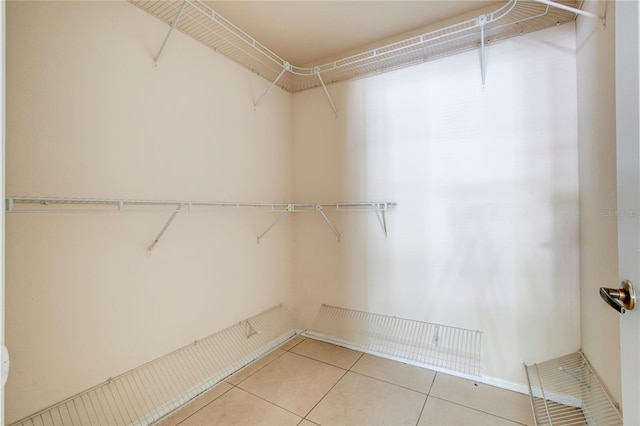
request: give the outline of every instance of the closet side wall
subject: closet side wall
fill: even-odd
[[[388,236],[386,240],[374,213],[327,213],[343,236],[340,244],[318,214],[296,217],[295,308],[303,326],[310,326],[322,303],[482,331],[482,374],[500,385],[525,390],[523,363],[538,362],[576,351],[580,346],[578,231],[577,111],[574,25],[565,25],[487,46],[487,87],[482,88],[478,50],[369,78],[328,87],[339,110],[336,119],[322,89],[294,94],[295,192],[297,201],[361,201],[374,200],[399,202],[399,206],[387,214]]]
[[[25,196],[200,200],[261,202],[287,202],[293,198],[291,94],[273,89],[255,112],[253,102],[268,88],[270,83],[179,33],[174,31],[156,68],[152,62],[169,28],[128,2],[7,2],[7,153],[6,186],[8,195]],[[6,340],[11,356],[11,371],[6,390],[6,424],[283,302],[289,307],[291,293],[293,221],[284,218],[258,245],[256,239],[276,217],[274,213],[229,213],[180,213],[149,256],[146,250],[168,220],[171,213],[87,213],[7,214],[6,225]]]
[[[618,261],[616,177],[615,57],[615,2],[589,1],[584,4],[585,10],[607,16],[606,29],[598,20],[579,18],[577,22],[577,58],[580,195],[580,253],[582,346],[587,357],[616,401],[621,401],[620,350],[619,315],[599,298],[599,286],[618,288]]]

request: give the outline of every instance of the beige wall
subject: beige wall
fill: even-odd
[[[590,1],[585,3],[584,9],[607,15],[606,28],[597,20],[579,18],[577,24],[577,64],[579,136],[580,210],[581,341],[584,352],[616,401],[621,399],[619,315],[605,304],[599,297],[599,286],[618,287],[618,253],[616,208],[616,164],[615,73],[615,2]]]
[[[274,89],[255,112],[252,104],[270,83],[176,32],[155,69],[151,62],[169,28],[127,2],[7,2],[7,155],[6,184],[7,195],[280,202],[292,199],[292,95]],[[11,372],[6,391],[7,423],[282,302],[290,305],[293,246],[293,221],[284,219],[258,246],[255,239],[275,217],[270,213],[180,214],[149,257],[145,251],[169,217],[168,213],[124,214],[8,214],[6,234],[6,341],[11,354]]]
[[[473,51],[407,69],[328,87],[340,112],[336,119],[321,89],[294,94],[295,194],[297,200],[357,201],[380,200],[399,202],[399,207],[388,215],[389,237],[385,240],[374,213],[330,214],[344,238],[338,243],[319,215],[296,216],[295,309],[302,326],[309,326],[322,303],[483,331],[483,374],[492,382],[524,391],[525,376],[521,362],[539,362],[580,349],[578,234],[578,194],[575,26],[565,25],[487,47],[487,87],[482,89],[478,51]]]

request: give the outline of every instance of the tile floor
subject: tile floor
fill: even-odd
[[[248,425],[438,425],[534,425],[528,396],[417,367],[373,356],[315,340],[297,337],[233,375],[160,423],[161,426]]]

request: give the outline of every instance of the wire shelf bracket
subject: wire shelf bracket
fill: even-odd
[[[269,87],[258,100],[254,104],[254,112],[257,108],[257,107],[260,103],[272,89],[277,83],[279,81],[286,71],[291,70],[291,66],[289,63],[285,63],[285,65],[280,73],[277,77],[271,84]]]
[[[314,73],[318,76],[319,80],[328,99],[336,117],[338,116],[337,109],[333,100],[322,78],[320,71],[320,67],[316,67],[315,69],[314,67]]]
[[[485,25],[487,21],[487,15],[482,15],[477,18],[477,25],[479,25],[481,33],[480,37],[481,49],[480,55],[481,59],[481,77],[483,89],[485,87],[486,77],[486,66],[485,43]]]
[[[386,212],[383,210],[376,210],[376,215],[377,217],[385,237],[386,239],[388,236],[386,221]]]
[[[187,0],[184,0],[178,11],[162,44],[157,54],[154,58],[154,67],[157,67],[158,61],[163,52],[166,45],[173,31],[176,27],[185,8],[187,4]]]
[[[274,222],[272,222],[270,226],[262,233],[257,237],[257,242],[259,245],[261,241],[268,232],[279,223],[281,219],[283,219],[285,215],[293,210],[293,205],[288,205],[287,210],[280,213]]]
[[[173,221],[184,205],[185,204],[180,204],[172,214],[168,220],[165,225],[157,236],[147,250],[147,253],[150,254],[153,249],[157,244],[163,235],[169,227]]]
[[[315,204],[315,210],[321,214],[325,221],[329,226],[337,238],[337,241],[340,242],[341,240],[341,235],[332,223],[324,212],[323,210],[323,206],[319,204]]]

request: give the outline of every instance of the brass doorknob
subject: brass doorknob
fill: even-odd
[[[628,310],[634,310],[636,299],[633,287],[630,281],[625,280],[620,283],[622,287],[618,289],[615,289],[600,287],[600,294],[601,298],[620,313],[623,314]]]

